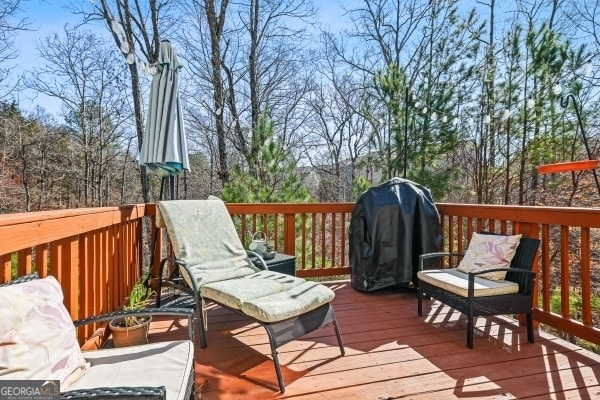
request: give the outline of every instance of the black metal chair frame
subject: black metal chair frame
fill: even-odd
[[[467,316],[467,346],[473,349],[474,325],[474,317],[513,314],[526,314],[527,336],[529,342],[534,343],[533,316],[533,297],[536,274],[532,270],[540,242],[539,239],[522,237],[510,266],[508,269],[492,269],[479,272],[468,272],[468,288],[467,297],[461,296],[427,282],[419,280],[418,293],[418,315],[422,317],[422,304],[424,296],[429,296],[459,311]],[[475,297],[474,283],[476,276],[493,271],[507,271],[505,280],[517,283],[520,289],[517,293],[488,296]],[[463,257],[463,253],[447,253],[442,252],[420,255],[420,270],[423,270],[423,263],[425,259],[436,257]]]

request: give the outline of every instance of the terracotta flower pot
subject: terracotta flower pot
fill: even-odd
[[[147,336],[151,319],[151,317],[143,317],[139,318],[140,324],[128,327],[126,327],[122,318],[112,319],[109,324],[112,334],[115,347],[122,347],[147,344],[148,340]]]

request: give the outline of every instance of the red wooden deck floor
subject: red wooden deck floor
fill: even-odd
[[[341,358],[333,328],[322,329],[279,348],[280,360],[286,386],[285,394],[279,392],[267,337],[263,328],[240,316],[213,305],[208,312],[209,331],[207,335],[208,348],[200,349],[196,339],[196,375],[197,399],[378,399],[600,399],[600,357],[545,333],[536,334],[536,344],[527,343],[525,327],[504,317],[478,318],[474,350],[466,348],[466,321],[462,315],[432,300],[424,303],[424,317],[417,317],[416,291],[398,289],[364,293],[353,290],[348,281],[328,284],[336,291],[334,307],[347,353]],[[156,322],[152,329],[153,340],[179,337],[186,332],[178,323]]]

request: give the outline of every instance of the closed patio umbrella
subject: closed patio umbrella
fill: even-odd
[[[170,199],[175,199],[175,190],[174,177],[185,170],[190,171],[184,125],[179,94],[179,72],[181,68],[174,48],[168,40],[161,41],[155,72],[151,83],[149,103],[143,141],[140,153],[139,163],[146,166],[149,170],[162,178],[159,199],[163,199],[164,189],[168,180]],[[154,265],[154,257],[158,235],[154,235],[154,247],[151,254],[150,266]],[[152,278],[151,273],[146,280],[147,288]]]
[[[180,67],[175,50],[169,41],[165,40],[161,42],[158,59],[156,65],[156,72],[152,79],[149,104],[144,137],[141,149],[140,164],[146,165],[148,169],[162,177],[164,182],[167,177],[171,177],[171,187],[173,187],[173,177],[185,170],[189,171],[189,165],[187,147],[179,94],[179,73]]]

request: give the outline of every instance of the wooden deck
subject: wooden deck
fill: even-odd
[[[416,291],[407,289],[384,290],[371,293],[355,292],[347,281],[329,283],[336,292],[334,306],[347,354],[341,357],[332,327],[322,329],[278,349],[287,391],[283,395],[279,392],[267,337],[263,328],[240,316],[213,305],[208,312],[208,348],[196,350],[196,375],[197,399],[372,399],[376,400],[403,399],[600,399],[600,356],[594,354],[545,333],[536,334],[536,344],[527,343],[525,327],[510,319],[499,317],[479,318],[473,351],[466,348],[466,320],[458,313],[432,300],[424,303],[424,317],[417,317]],[[166,336],[174,338],[186,332],[177,324],[157,321],[152,328],[153,341]]]

